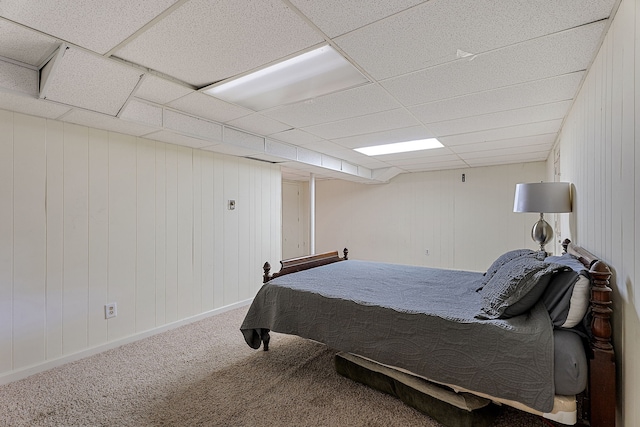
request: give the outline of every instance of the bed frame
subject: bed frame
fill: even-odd
[[[578,396],[579,403],[578,426],[604,427],[615,427],[616,397],[616,376],[615,355],[611,340],[612,332],[611,322],[612,310],[611,294],[612,290],[609,286],[612,273],[609,267],[588,251],[572,243],[567,238],[562,244],[564,251],[577,257],[589,271],[592,279],[592,285],[590,307],[592,314],[590,347],[589,362],[589,379],[586,391]],[[281,270],[276,273],[270,273],[271,266],[267,261],[263,267],[263,282],[265,283],[276,277],[348,259],[348,251],[345,247],[342,258],[336,251],[300,257],[281,261]],[[267,331],[263,337],[264,351],[268,350],[269,335]]]

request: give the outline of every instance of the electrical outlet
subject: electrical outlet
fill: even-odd
[[[117,305],[114,301],[114,303],[110,303],[105,305],[105,319],[107,319],[112,318],[117,316]]]
[[[425,249],[425,255],[428,256],[430,255],[430,253],[429,249]]]

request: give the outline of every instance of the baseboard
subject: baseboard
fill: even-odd
[[[35,374],[49,370],[56,367],[88,357],[133,342],[195,322],[203,319],[245,306],[251,303],[253,299],[249,299],[215,309],[177,321],[155,328],[137,333],[103,344],[96,346],[74,353],[23,368],[0,375],[0,385],[6,384],[23,379]]]

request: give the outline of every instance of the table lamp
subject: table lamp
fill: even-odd
[[[544,219],[544,213],[565,213],[572,212],[571,184],[567,182],[541,182],[539,183],[522,183],[516,184],[514,203],[514,212],[535,212],[540,214],[540,218],[534,225],[531,232],[532,239],[540,246],[540,250],[543,251],[545,246],[553,237],[553,229]]]

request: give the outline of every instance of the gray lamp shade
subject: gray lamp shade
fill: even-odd
[[[514,212],[556,213],[572,212],[571,189],[571,184],[567,182],[542,182],[540,183],[521,183],[516,185],[514,201]]]

